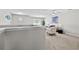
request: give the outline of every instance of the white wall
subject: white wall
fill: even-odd
[[[3,25],[8,25],[8,21],[7,23],[5,19],[5,15],[7,15],[7,14],[11,16],[11,13],[17,13],[21,12],[27,15],[34,15],[41,16],[39,15],[44,16],[46,17],[45,22],[46,20],[46,25],[50,23],[52,10],[48,9],[50,10],[46,9],[0,9],[0,13],[2,21],[0,24]]]
[[[72,10],[68,11],[60,15],[60,23],[61,23],[63,28],[67,31],[72,33],[79,34],[79,10]]]
[[[11,25],[31,25],[32,24],[32,20],[29,16],[25,15],[21,15],[13,14],[12,17]]]

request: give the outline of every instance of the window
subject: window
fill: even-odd
[[[52,16],[52,22],[54,23],[58,23],[58,19],[59,17],[58,16],[54,16],[53,18]]]

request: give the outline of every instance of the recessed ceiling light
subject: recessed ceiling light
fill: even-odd
[[[19,12],[16,13],[19,14],[23,14],[25,13]]]

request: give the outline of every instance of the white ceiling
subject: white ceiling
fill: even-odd
[[[4,12],[2,13],[9,13],[7,12],[14,13],[21,13],[25,14],[38,15],[47,15],[51,14],[52,10],[44,9],[0,9],[0,13]]]
[[[62,13],[64,10],[64,12],[68,10],[66,9],[0,9],[0,13],[10,13],[8,12],[13,13],[22,13],[28,15],[28,14],[33,15],[41,15],[45,16],[50,15],[54,12],[53,11],[56,13],[57,12],[58,13]]]

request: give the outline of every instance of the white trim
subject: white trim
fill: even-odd
[[[79,34],[74,33],[66,31],[65,30],[65,34],[76,37],[79,37]]]

